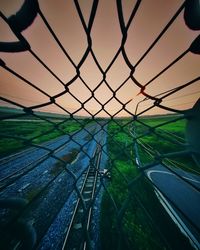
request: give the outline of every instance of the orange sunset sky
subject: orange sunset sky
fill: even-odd
[[[134,66],[182,4],[183,0],[142,0],[128,31],[128,36],[125,45],[125,51],[130,61]],[[138,65],[133,76],[143,85],[153,78],[159,72],[187,49],[195,38],[199,35],[199,31],[192,31],[184,24],[183,10],[161,39]],[[39,0],[39,6],[55,33],[75,64],[78,65],[87,47],[87,38],[73,0]],[[98,6],[91,33],[92,41],[92,48],[102,69],[106,70],[120,46],[122,37],[117,12],[117,5],[115,0],[100,0]],[[28,40],[32,49],[65,84],[76,75],[76,70],[72,63],[68,60],[53,38],[39,15],[38,15],[30,27],[21,33]],[[29,52],[9,53],[0,52],[0,58],[12,69],[52,96],[64,91],[63,85],[44,68]],[[188,52],[183,58],[149,85],[146,89],[147,94],[155,95],[181,85],[200,76],[200,56]],[[28,107],[50,101],[47,97],[11,74],[3,68],[0,68],[0,95],[8,99]],[[165,99],[163,105],[183,110],[191,107],[196,102],[200,95],[200,81],[196,81],[194,84]],[[120,53],[115,62],[106,74],[106,81],[113,90],[117,89],[130,74],[130,70]],[[80,75],[91,89],[95,89],[103,77],[92,57],[90,52],[80,69]],[[123,104],[132,99],[126,108],[134,114],[136,104],[144,98],[141,94],[137,95],[141,90],[129,79],[125,85],[117,92],[117,97]],[[82,103],[92,95],[78,77],[69,87],[70,92]],[[18,0],[0,0],[0,8],[3,14],[8,17],[16,12],[24,1]],[[72,113],[80,107],[80,103],[68,93],[56,99],[57,103]],[[5,22],[0,18],[0,41],[16,41],[17,39]],[[113,95],[104,82],[94,93],[96,98],[103,104]],[[79,3],[86,22],[88,22],[92,4],[92,0],[80,0]],[[136,2],[131,0],[122,0],[125,22],[127,22]],[[113,98],[104,108],[111,114],[115,113],[123,106]],[[94,114],[102,107],[96,100],[92,99],[85,104],[85,108]],[[42,111],[62,113],[63,112],[53,104],[38,110]],[[158,114],[167,112],[157,108],[155,108],[145,114]],[[140,112],[153,102],[149,101],[140,105]],[[75,115],[89,115],[85,110],[81,110]],[[125,116],[129,114],[122,110],[118,116]],[[11,106],[7,103],[0,101],[2,106]],[[98,116],[105,116],[106,114],[103,110]]]

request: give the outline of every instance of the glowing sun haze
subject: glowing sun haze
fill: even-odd
[[[129,28],[125,49],[129,59],[133,65],[138,61],[184,1],[178,0],[143,0]],[[187,49],[199,33],[191,30],[184,24],[183,10],[166,33],[135,69],[134,77],[143,85],[153,78],[159,72]],[[73,0],[40,0],[39,4],[42,11],[49,23],[75,64],[78,65],[87,47],[87,37],[74,4]],[[121,45],[122,34],[120,28],[115,0],[100,0],[91,33],[92,41],[92,48],[101,67],[105,71]],[[22,33],[30,44],[32,49],[64,83],[68,83],[76,74],[76,69],[63,53],[46,27],[39,14],[31,26]],[[0,57],[5,61],[6,65],[52,96],[65,90],[61,83],[54,77],[28,52],[21,52],[17,53],[0,53]],[[149,85],[145,91],[151,95],[155,95],[188,82],[200,75],[200,56],[193,54],[189,52],[177,63]],[[0,94],[9,99],[26,106],[31,106],[50,101],[47,97],[37,91],[2,68],[0,68],[1,81]],[[185,109],[191,107],[199,97],[200,89],[200,80],[194,84],[171,96],[163,102],[163,105],[180,109]],[[120,53],[115,62],[106,74],[106,80],[112,89],[116,90],[130,74],[130,70]],[[103,77],[90,52],[80,69],[80,74],[85,83],[93,90],[102,81]],[[143,95],[137,95],[140,89],[129,79],[124,86],[117,91],[117,98],[123,103],[133,99],[126,107],[133,114],[138,102],[143,99]],[[79,100],[83,102],[91,96],[91,92],[86,88],[78,77],[69,87],[70,92]],[[67,92],[66,94],[56,99],[57,103],[71,112],[81,108],[80,103]],[[8,17],[16,12],[22,4],[23,0],[0,0],[0,10]],[[103,104],[114,95],[104,82],[95,92],[95,97]],[[5,22],[1,18],[0,23],[0,41],[16,41],[17,39]],[[81,0],[79,3],[86,22],[88,22],[92,4],[91,0]],[[124,16],[126,23],[136,2],[131,0],[122,0]],[[114,98],[104,108],[112,115],[123,107]],[[85,108],[94,114],[101,109],[101,105],[93,98],[85,104]],[[53,104],[39,110],[44,111],[63,113]],[[162,109],[154,108],[149,114],[163,113]],[[88,115],[87,111],[81,110],[76,115]],[[128,112],[122,111],[118,116],[127,116]],[[148,103],[140,106],[141,110],[148,106]],[[106,113],[103,111],[98,114],[105,117]],[[10,106],[2,101],[1,106]]]

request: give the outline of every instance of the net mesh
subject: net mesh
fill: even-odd
[[[172,100],[194,95],[199,92],[186,93],[178,98],[176,94],[192,86],[199,84],[199,76],[156,95],[151,94],[147,87],[190,53],[200,54],[198,35],[189,47],[143,85],[135,76],[136,69],[147,55],[158,43],[182,12],[188,27],[195,30],[200,29],[195,7],[198,1],[184,1],[179,8],[136,63],[131,62],[125,48],[130,28],[141,5],[141,0],[137,0],[126,23],[121,0],[116,1],[117,11],[121,34],[121,44],[106,69],[102,67],[93,50],[91,33],[97,10],[99,1],[93,1],[88,21],[87,23],[78,1],[74,0],[74,6],[87,39],[87,46],[79,62],[75,63],[49,23],[37,1],[26,1],[17,13],[8,18],[1,12],[1,17],[18,39],[14,42],[0,42],[0,51],[5,52],[26,52],[59,83],[61,91],[55,95],[51,95],[36,84],[10,67],[4,60],[0,61],[2,69],[42,95],[46,101],[32,105],[24,105],[24,99],[13,99],[11,95],[2,95],[1,100],[3,105],[17,108],[14,113],[8,109],[1,114],[0,121],[5,128],[1,133],[2,143],[13,143],[16,153],[1,159],[1,178],[0,182],[1,196],[1,225],[2,245],[25,249],[33,248],[47,249],[177,249],[181,245],[190,250],[190,245],[199,249],[199,227],[198,218],[193,217],[179,202],[182,190],[180,186],[184,186],[189,190],[185,193],[197,202],[199,190],[199,151],[198,142],[193,139],[198,137],[199,111],[199,101],[191,109],[179,109],[167,104]],[[22,31],[31,26],[36,16],[40,17],[49,33],[74,69],[75,74],[66,83],[31,47],[31,43],[22,35]],[[115,90],[107,77],[120,56],[128,68],[126,77]],[[91,57],[102,77],[94,89],[85,81],[81,70]],[[133,100],[123,101],[118,95],[130,82],[136,86],[139,100],[134,111],[129,105]],[[30,124],[29,129],[32,134],[21,134],[17,131],[11,131],[15,125],[9,126],[10,121]],[[78,80],[90,95],[85,100],[81,100],[72,89]],[[78,107],[73,110],[60,104],[58,99],[67,95],[68,100],[76,101]],[[104,103],[97,97],[97,93],[103,85],[111,95]],[[52,105],[57,108],[59,114],[39,112]],[[148,116],[149,112],[160,109],[165,115]],[[87,105],[92,101],[99,107],[95,112]],[[116,103],[117,110],[111,111],[108,106],[112,103]],[[40,126],[44,128],[37,133],[32,132]],[[180,183],[173,187],[173,182]],[[84,117],[80,116],[81,112],[85,113]]]

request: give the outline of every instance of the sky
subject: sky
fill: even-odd
[[[178,0],[143,0],[129,28],[127,40],[125,44],[125,51],[133,66],[141,57],[184,1]],[[87,47],[87,39],[73,0],[39,0],[39,7],[64,47],[76,65],[79,63]],[[193,40],[198,36],[199,32],[191,30],[185,25],[182,12],[160,40],[136,68],[134,75],[138,82],[144,85],[190,46]],[[117,12],[116,0],[100,0],[91,32],[92,48],[102,69],[106,70],[120,46],[122,37]],[[65,84],[76,75],[76,69],[63,53],[46,27],[39,14],[30,27],[21,33],[27,39],[32,49]],[[5,61],[7,66],[21,75],[52,96],[64,91],[63,85],[42,66],[29,52],[9,53],[0,52],[0,58]],[[177,63],[149,85],[146,89],[147,94],[155,95],[186,83],[200,75],[200,56],[193,54],[189,52]],[[0,68],[0,95],[27,107],[48,102],[48,98],[2,68]],[[162,105],[182,110],[192,107],[200,95],[200,80],[192,85],[165,99]],[[130,74],[130,70],[120,53],[115,62],[106,74],[106,80],[112,90],[116,90]],[[85,83],[93,90],[102,81],[103,77],[90,52],[80,69],[80,74]],[[128,80],[124,86],[118,90],[116,96],[123,103],[130,101],[126,108],[134,114],[137,103],[145,97],[138,95],[140,89],[134,84],[132,80]],[[69,86],[70,92],[82,103],[92,95],[79,78]],[[70,112],[74,112],[81,107],[80,103],[68,93],[56,99],[56,102]],[[21,0],[0,0],[0,9],[4,15],[8,17],[16,12],[24,1]],[[5,22],[0,18],[0,41],[16,41],[17,39]],[[94,94],[103,105],[113,94],[104,81]],[[135,0],[122,0],[124,17],[126,24],[136,2]],[[92,4],[91,0],[81,0],[79,3],[86,23],[88,22]],[[104,108],[112,115],[121,109],[122,105],[113,98]],[[90,113],[94,114],[101,109],[101,105],[93,98],[84,105]],[[62,113],[63,111],[53,104],[37,110],[41,111]],[[158,114],[168,112],[159,108],[155,108],[144,114]],[[139,112],[151,105],[152,101],[145,101],[139,107]],[[81,110],[75,115],[88,115],[87,111]],[[128,112],[122,111],[118,116],[127,116]],[[106,116],[105,112],[101,111],[98,116]],[[4,106],[10,106],[6,102],[0,102]]]

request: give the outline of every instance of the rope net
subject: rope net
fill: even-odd
[[[136,62],[132,63],[126,50],[126,45],[130,29],[143,3],[139,0],[133,5],[128,19],[124,16],[123,2],[119,0],[115,2],[121,35],[121,43],[107,66],[103,67],[97,57],[93,48],[92,30],[99,4],[98,0],[92,2],[91,10],[87,22],[80,4],[78,0],[74,0],[74,7],[87,41],[87,45],[78,63],[74,61],[52,27],[37,0],[26,0],[18,12],[9,17],[0,12],[1,18],[14,34],[17,40],[13,42],[0,42],[2,58],[9,53],[28,53],[29,57],[51,76],[59,87],[59,93],[52,95],[37,83],[12,68],[6,60],[0,59],[1,71],[7,74],[9,78],[19,81],[42,96],[41,102],[36,103],[32,100],[3,93],[1,97],[2,110],[0,118],[1,128],[1,143],[3,156],[0,161],[1,217],[1,242],[3,249],[184,249],[200,248],[200,224],[198,212],[200,180],[199,175],[199,100],[194,106],[194,96],[200,95],[193,86],[199,86],[200,76],[175,84],[173,88],[152,93],[151,84],[160,79],[173,67],[179,64],[184,57],[193,54],[200,54],[200,38],[198,34],[188,48],[170,62],[145,83],[141,83],[136,76],[138,67],[174,24],[177,19],[184,13],[185,23],[191,30],[200,30],[199,13],[199,1],[184,1],[171,18]],[[32,47],[31,42],[21,33],[26,29],[31,30],[37,17],[41,19],[45,28],[64,55],[67,62],[73,67],[74,73],[67,81],[63,81],[57,72],[52,69]],[[119,56],[127,68],[125,78],[115,89],[109,79],[109,74],[118,62]],[[88,58],[92,59],[98,73],[96,86],[92,88],[85,78],[82,68],[87,66]],[[135,87],[135,98],[137,102],[134,109],[130,105],[134,98],[125,101],[120,95],[129,84]],[[77,108],[66,107],[59,101],[62,97],[75,103]],[[103,90],[110,93],[106,101],[102,101],[98,94],[104,95]],[[80,94],[81,88],[89,94],[84,100]],[[174,106],[169,103],[175,100],[182,102]],[[191,101],[184,104],[183,100],[189,96]],[[73,88],[79,82],[80,90]],[[55,112],[48,112],[53,105]],[[94,103],[97,110],[91,108]],[[3,149],[8,143],[9,149]],[[114,102],[116,109],[112,110],[113,106]],[[179,104],[184,109],[179,109]]]

